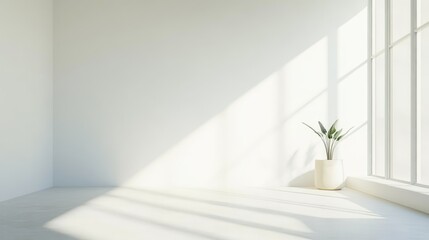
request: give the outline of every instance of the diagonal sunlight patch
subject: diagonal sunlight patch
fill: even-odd
[[[129,180],[123,186],[142,187],[217,187],[251,185],[249,186],[284,185],[293,177],[307,171],[308,162],[312,160],[316,151],[311,143],[317,141],[311,136],[301,134],[303,130],[300,123],[303,119],[315,121],[321,116],[326,116],[327,102],[327,38],[323,38],[289,62],[281,69],[271,75],[216,116],[152,162]],[[294,149],[298,142],[302,142],[302,147]]]
[[[338,82],[337,89],[338,100],[337,108],[343,124],[349,126],[354,126],[357,131],[353,132],[353,137],[345,139],[338,151],[339,156],[346,156],[345,163],[345,170],[348,175],[362,175],[367,173],[367,143],[368,97],[367,46],[367,26],[365,25],[367,17],[367,9],[365,8],[348,21],[339,27],[337,31],[338,66],[337,71],[338,78],[342,80]],[[362,129],[357,128],[362,126]]]
[[[149,193],[144,190],[137,190],[121,188],[117,188],[74,209],[46,223],[44,227],[58,232],[83,239],[144,239],[154,237],[161,239],[255,239],[306,239],[312,232],[307,226],[295,217],[281,216],[237,208],[222,206],[205,202],[196,202],[160,194]]]
[[[273,191],[268,189],[242,188],[225,191],[205,189],[189,189],[179,188],[151,190],[147,189],[115,188],[101,196],[93,199],[86,203],[46,223],[44,227],[57,232],[81,239],[190,239],[248,240],[273,239],[312,239],[317,232],[329,225],[324,219],[343,221],[375,221],[385,218],[369,210],[359,203],[362,199],[361,195],[353,196],[358,203],[353,202],[342,192],[329,192],[323,193],[319,190],[287,188],[288,192]],[[297,198],[294,192],[307,194]]]

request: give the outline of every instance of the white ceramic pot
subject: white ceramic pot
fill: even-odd
[[[344,184],[344,177],[343,164],[342,160],[315,160],[315,184],[316,188],[320,189],[331,190],[338,190],[342,188]]]

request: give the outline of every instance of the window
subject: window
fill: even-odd
[[[429,186],[429,0],[373,0],[369,2],[373,13],[370,15],[371,29],[371,57],[372,105],[372,140],[373,146],[371,175],[382,177],[389,179]]]

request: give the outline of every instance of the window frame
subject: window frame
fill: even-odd
[[[418,183],[418,171],[420,159],[420,144],[419,140],[420,128],[420,122],[419,113],[420,107],[419,84],[417,75],[418,71],[417,66],[417,34],[429,26],[429,22],[423,23],[418,28],[417,23],[418,11],[417,0],[410,0],[410,32],[393,42],[391,42],[392,27],[391,4],[392,0],[384,0],[385,29],[384,33],[385,43],[384,48],[378,51],[373,53],[373,42],[376,40],[373,38],[374,16],[376,12],[373,7],[375,1],[383,1],[381,0],[368,0],[368,76],[368,90],[369,94],[368,103],[368,175],[386,179],[424,187],[429,187],[429,185]],[[410,177],[409,181],[399,180],[392,177],[392,82],[391,53],[392,49],[409,37],[410,39],[410,106],[410,115],[411,119],[410,134]],[[373,70],[374,59],[384,53],[385,60],[385,131],[385,172],[384,176],[379,176],[374,174],[374,165],[375,161],[380,161],[380,159],[375,159],[375,113],[375,82],[373,78],[374,68]]]

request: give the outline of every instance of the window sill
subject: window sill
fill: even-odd
[[[350,188],[375,196],[398,204],[429,214],[429,188],[421,187],[404,183],[388,180],[382,179],[375,177],[347,177],[347,186]]]

